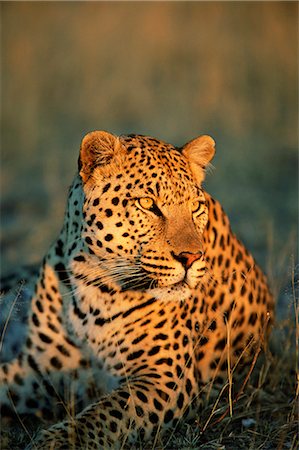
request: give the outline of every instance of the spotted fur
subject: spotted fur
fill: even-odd
[[[151,439],[158,433],[176,427],[181,418],[190,417],[197,411],[207,390],[226,381],[229,368],[236,381],[241,380],[257,348],[265,339],[266,331],[273,315],[273,303],[265,277],[249,253],[231,231],[229,221],[220,204],[201,188],[205,170],[214,154],[214,141],[209,136],[202,136],[179,148],[153,138],[134,135],[116,137],[106,132],[91,132],[82,141],[79,162],[79,171],[70,190],[64,224],[61,233],[44,259],[31,299],[27,336],[18,357],[2,364],[0,369],[2,414],[9,414],[13,404],[18,413],[35,413],[56,420],[65,415],[64,420],[39,434],[33,444],[37,449],[92,448],[120,448],[126,443],[132,445],[140,440]]]

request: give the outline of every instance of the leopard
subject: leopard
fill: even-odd
[[[199,413],[206,398],[214,391],[219,392],[230,377],[233,386],[241,385],[251,369],[255,357],[261,348],[265,348],[274,318],[274,302],[267,278],[251,254],[233,232],[227,215],[219,202],[206,192],[202,184],[215,153],[215,140],[207,135],[202,135],[178,147],[155,138],[136,134],[117,135],[104,131],[92,131],[83,138],[80,148],[77,173],[69,191],[64,222],[60,233],[44,258],[26,301],[27,327],[18,354],[3,362],[0,368],[0,398],[3,417],[14,413],[31,414],[50,422],[49,428],[42,426],[32,438],[27,448],[38,449],[109,449],[130,448],[168,433]]]

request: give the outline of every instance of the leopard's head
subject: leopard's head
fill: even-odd
[[[151,295],[164,299],[185,299],[190,296],[191,290],[197,287],[205,273],[205,259],[203,250],[202,235],[208,219],[208,213],[204,193],[201,187],[206,168],[215,154],[215,143],[210,136],[201,136],[193,140],[180,149],[153,138],[135,135],[117,137],[106,132],[94,131],[85,136],[82,142],[79,161],[79,171],[84,192],[82,238],[80,251],[76,248],[74,257],[73,270],[79,272],[82,268],[81,264],[85,264],[86,278],[90,284],[103,283],[122,290],[148,291]]]

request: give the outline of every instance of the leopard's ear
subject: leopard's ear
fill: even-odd
[[[192,171],[198,183],[200,183],[204,180],[205,176],[205,171],[210,162],[213,158],[215,154],[215,143],[214,139],[207,135],[203,135],[194,139],[186,144],[182,149],[182,153],[186,158],[189,162]]]
[[[78,163],[80,176],[85,183],[88,180],[96,167],[109,165],[114,159],[118,159],[120,155],[125,153],[125,150],[117,136],[104,131],[92,131],[85,136],[82,141],[80,150],[80,154]]]

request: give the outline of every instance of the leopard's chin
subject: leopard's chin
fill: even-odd
[[[151,289],[147,291],[150,295],[155,297],[160,300],[167,301],[185,301],[193,295],[194,291],[185,281],[183,281],[173,285],[165,287],[158,287]]]

